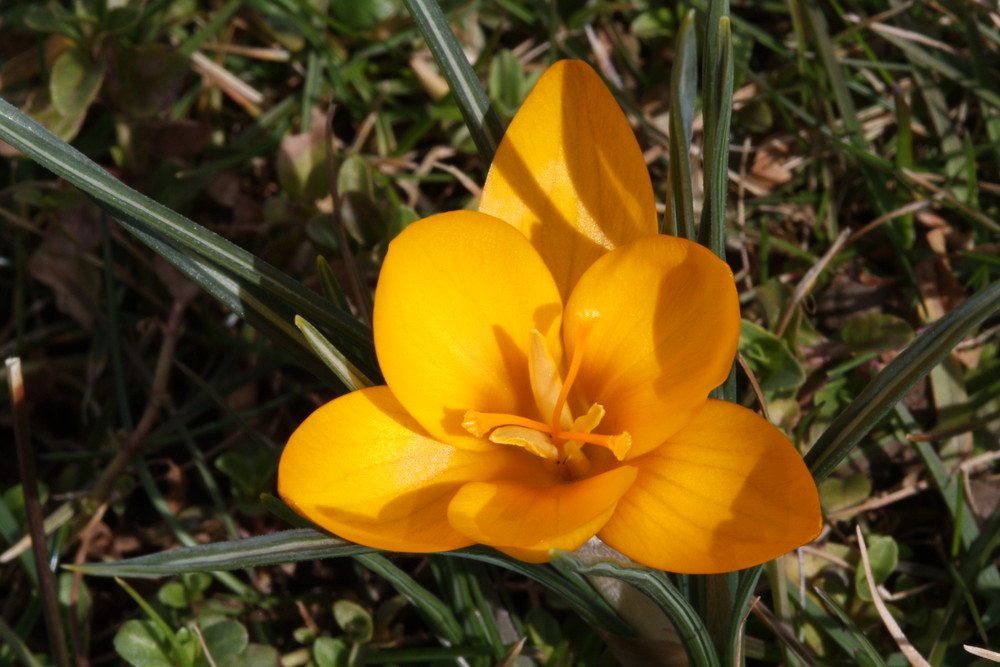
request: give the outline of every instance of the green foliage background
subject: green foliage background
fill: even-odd
[[[686,649],[705,665],[739,651],[751,664],[906,664],[876,611],[860,562],[855,526],[866,536],[874,576],[912,648],[934,665],[989,664],[961,646],[998,648],[1000,619],[998,477],[1000,248],[1000,13],[989,3],[763,2],[724,4],[516,0],[440,3],[425,1],[153,0],[143,3],[77,0],[0,7],[0,133],[33,157],[0,146],[0,353],[22,358],[31,446],[53,565],[167,553],[102,573],[184,572],[168,579],[115,581],[57,569],[51,598],[25,545],[27,507],[11,435],[0,483],[0,664],[61,664],[45,614],[63,631],[62,654],[80,664],[194,665],[533,664],[553,665],[668,664]],[[731,398],[765,410],[799,446],[820,482],[828,527],[817,542],[760,570],[714,579],[644,574],[567,555],[544,567],[518,565],[487,550],[424,558],[379,554],[303,530],[280,533],[296,520],[268,492],[284,439],[309,411],[337,393],[379,379],[364,314],[387,242],[407,224],[427,214],[472,206],[503,128],[544,67],[558,58],[584,58],[601,72],[633,122],[664,209],[663,228],[724,251],[737,277],[745,312],[740,351],[761,392],[741,369],[725,390]],[[608,603],[584,575],[615,575],[660,600],[679,632],[651,632],[634,618],[641,602]],[[738,610],[755,593],[762,598],[748,618],[715,615],[720,598]],[[0,428],[12,431],[16,417],[5,381],[0,393]],[[254,542],[168,555],[171,548],[252,537]],[[40,122],[79,151],[31,129],[14,107]]]

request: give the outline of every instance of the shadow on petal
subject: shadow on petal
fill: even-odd
[[[737,570],[766,562],[815,538],[823,526],[816,486],[798,452],[778,430],[750,410],[730,403],[710,400],[693,421],[658,449],[631,462],[641,470],[639,476],[600,535],[611,547],[648,566],[681,573],[714,573]]]
[[[613,432],[627,431],[634,438],[630,458],[652,451],[691,420],[704,403],[712,389],[725,381],[733,362],[739,337],[739,303],[730,268],[701,245],[673,237],[657,235],[638,239],[602,256],[581,278],[567,303],[563,337],[569,354],[573,354],[582,322],[592,322],[578,382],[587,400],[603,404],[608,414],[601,426]]]
[[[565,299],[581,274],[604,252],[639,237],[656,233],[657,223],[654,198],[648,170],[628,120],[599,76],[583,61],[562,61],[549,68],[536,85],[508,129],[491,166],[479,208],[517,227],[530,239],[549,266]]]

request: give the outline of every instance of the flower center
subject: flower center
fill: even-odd
[[[505,413],[487,413],[470,410],[465,413],[463,427],[477,437],[487,437],[494,443],[519,446],[544,459],[558,465],[566,465],[570,474],[576,476],[585,474],[591,466],[583,450],[585,443],[607,449],[619,460],[623,460],[631,445],[631,436],[626,432],[607,435],[593,433],[605,415],[605,408],[596,402],[580,417],[574,418],[567,403],[572,388],[578,376],[586,344],[596,316],[589,316],[581,324],[578,330],[574,352],[564,382],[542,334],[536,330],[531,331],[529,362],[529,374],[536,405],[540,414],[550,418],[548,422]]]

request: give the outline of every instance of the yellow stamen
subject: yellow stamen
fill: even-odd
[[[596,402],[579,418],[573,419],[567,403],[570,391],[579,373],[587,340],[599,315],[591,312],[580,313],[576,342],[565,382],[561,382],[555,361],[547,348],[544,337],[536,329],[531,332],[529,359],[529,373],[536,404],[544,414],[547,408],[551,410],[551,421],[547,424],[540,421],[506,413],[484,413],[469,409],[464,415],[463,427],[475,437],[487,437],[493,442],[521,447],[555,464],[566,464],[574,475],[583,475],[590,465],[582,449],[585,443],[609,449],[620,462],[631,448],[632,440],[628,431],[610,435],[592,433],[605,416],[605,408]]]
[[[517,426],[500,426],[490,434],[489,440],[495,443],[521,447],[535,455],[548,460],[556,460],[559,456],[559,450],[551,441],[546,433],[533,429]]]
[[[631,435],[626,431],[617,435],[609,436],[604,446],[611,451],[618,461],[623,461],[632,444]]]
[[[605,416],[606,412],[602,405],[595,403],[591,405],[586,414],[574,420],[571,429],[576,432],[590,433],[598,426]]]
[[[462,426],[475,437],[486,437],[490,431],[498,427],[507,425],[522,426],[539,431],[550,432],[549,425],[542,422],[514,415],[502,413],[483,413],[469,409],[464,416]]]
[[[553,410],[551,424],[552,424],[551,433],[556,437],[564,437],[561,431],[560,418],[571,388],[576,378],[583,359],[583,352],[586,340],[592,328],[592,318],[588,318],[579,324],[575,348],[566,379],[560,392]]]
[[[532,391],[540,415],[547,415],[552,414],[557,400],[563,386],[557,363],[553,357],[545,339],[538,330],[533,329],[530,334],[530,343],[528,359]],[[559,420],[561,425],[569,427],[573,421],[570,413],[564,404]]]
[[[548,434],[558,439],[557,445],[567,441],[575,441],[597,445],[609,449],[621,461],[631,445],[631,436],[626,432],[615,435],[603,435],[585,432],[559,430],[558,434],[554,433],[552,427],[539,421],[504,413],[486,413],[470,410],[465,413],[462,426],[475,437],[486,437],[495,429],[505,426],[514,426],[523,427]],[[587,414],[595,412],[593,408]]]

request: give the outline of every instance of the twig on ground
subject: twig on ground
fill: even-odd
[[[780,338],[790,322],[795,309],[810,291],[822,273],[842,249],[847,242],[850,235],[850,229],[845,229],[837,237],[823,256],[806,273],[796,286],[778,324],[774,334]]]
[[[770,421],[765,399],[761,389],[755,376],[742,354],[737,351],[736,359],[747,378],[754,392],[764,418]]]
[[[70,665],[59,609],[53,574],[50,568],[38,490],[37,476],[30,441],[30,435],[20,357],[6,359],[7,370],[14,424],[15,443],[29,529],[41,600],[49,637],[49,644],[58,666],[66,667]]]
[[[801,662],[809,667],[819,667],[806,649],[793,634],[791,630],[780,621],[768,607],[760,602],[760,597],[756,597],[751,606],[751,611],[767,625],[775,635],[781,639],[789,649]]]
[[[963,645],[964,649],[971,654],[994,662],[1000,662],[1000,652],[997,652],[982,648],[967,645]]]
[[[856,528],[856,534],[868,585],[875,606],[885,626],[908,662],[914,667],[930,667],[930,663],[923,658],[904,634],[896,621],[891,615],[882,598],[874,579],[863,535],[859,524]]]
[[[880,508],[917,494],[929,488],[929,482],[922,480],[913,485],[901,488],[895,491],[884,494],[875,498],[871,498],[860,504],[841,509],[831,512],[827,515],[830,520],[835,520],[854,515],[862,512]]]

